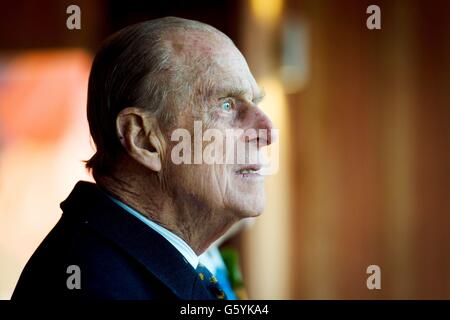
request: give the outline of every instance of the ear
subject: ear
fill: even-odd
[[[150,115],[141,108],[134,107],[130,107],[122,110],[118,115],[116,119],[116,129],[119,140],[129,156],[144,166],[155,172],[160,172],[162,165],[163,143],[163,137],[159,128],[158,122],[156,118]]]

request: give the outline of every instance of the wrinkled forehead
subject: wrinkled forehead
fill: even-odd
[[[186,62],[197,57],[211,58],[222,51],[234,46],[231,40],[223,34],[218,31],[187,29],[177,29],[165,35],[169,45],[172,46],[175,55],[176,55],[180,58],[186,59]]]
[[[171,43],[177,62],[185,66],[191,76],[195,78],[196,82],[200,82],[203,90],[207,90],[209,92],[203,92],[211,95],[220,95],[224,92],[229,91],[232,87],[233,91],[240,91],[242,94],[251,98],[260,94],[260,90],[253,76],[250,71],[246,61],[241,53],[230,39],[221,33],[208,32],[195,30],[190,32],[184,32],[173,36]]]
[[[253,76],[250,71],[248,66],[244,58],[237,48],[233,47],[233,49],[227,52],[220,52],[214,56],[210,64],[204,67],[203,78],[209,85],[208,89],[210,95],[225,97],[226,96],[244,96],[251,100],[255,96],[259,94],[259,89]]]

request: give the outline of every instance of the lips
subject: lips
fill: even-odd
[[[237,175],[259,175],[259,172],[262,166],[260,165],[250,165],[242,167],[235,171]]]

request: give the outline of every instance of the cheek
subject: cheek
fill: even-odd
[[[228,193],[230,180],[226,166],[222,165],[205,165],[207,164],[197,165],[192,164],[176,165],[172,164],[168,171],[167,182],[170,190],[174,190],[176,194],[187,194],[194,195],[199,199],[204,200],[210,204],[221,205],[224,201],[224,196]]]
[[[220,165],[204,165],[205,178],[206,182],[207,192],[216,197],[220,196],[222,199],[228,190],[230,181],[226,165]]]
[[[236,127],[236,122],[240,120],[237,117],[237,113],[236,111],[232,112],[227,112],[220,109],[216,109],[211,113],[207,122],[206,123],[208,128],[213,128],[221,130],[223,130]]]
[[[230,195],[235,191],[232,185],[232,180],[226,165],[206,165],[202,166],[199,166],[198,170],[195,174],[196,185],[192,185],[198,193],[204,197],[211,207],[216,208],[223,208],[227,206],[230,199]]]

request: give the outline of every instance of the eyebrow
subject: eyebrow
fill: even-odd
[[[255,104],[257,104],[261,102],[264,98],[266,94],[263,88],[259,88],[258,91],[252,101]]]
[[[229,97],[243,97],[249,92],[243,88],[237,87],[227,87],[229,88],[225,88],[219,89],[217,91],[218,95],[222,98]],[[258,88],[258,90],[255,96],[253,97],[252,102],[256,104],[262,101],[265,96],[265,93],[263,89]]]

